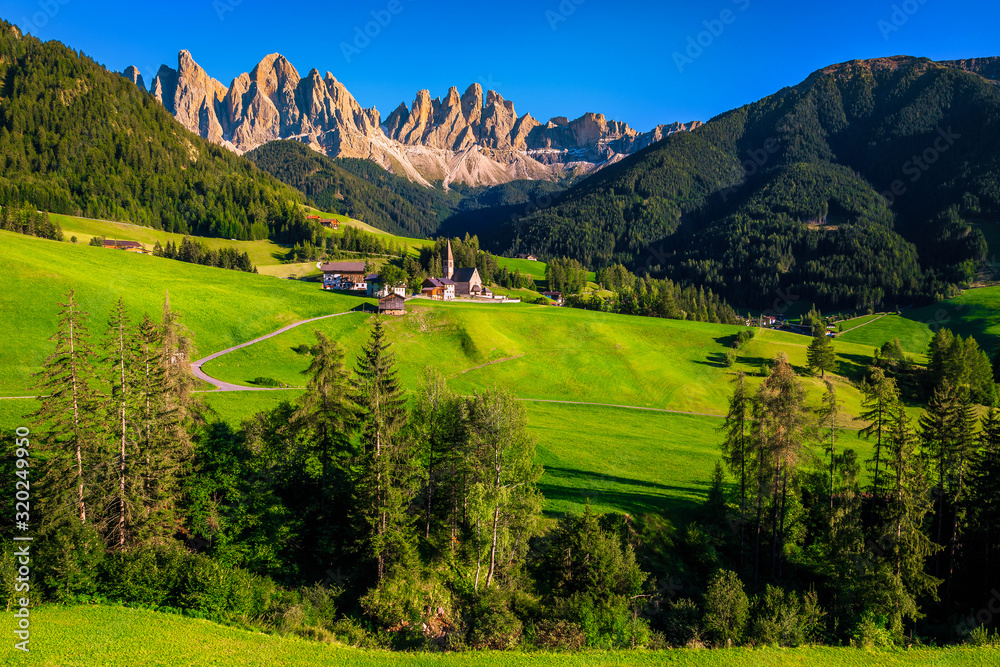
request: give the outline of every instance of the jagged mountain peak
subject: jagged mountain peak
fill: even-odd
[[[280,53],[267,54],[253,69],[234,78],[228,88],[209,76],[186,49],[179,52],[177,68],[162,66],[151,86],[151,92],[183,125],[207,138],[241,153],[277,139],[296,139],[330,156],[367,158],[410,179],[428,185],[433,181],[491,185],[522,178],[551,180],[611,163],[676,131],[687,129],[687,125],[662,126],[650,133],[639,134],[625,124],[607,120],[603,114],[587,114],[574,121],[541,123],[528,113],[518,116],[513,103],[495,90],[484,91],[480,83],[473,83],[461,95],[457,86],[450,87],[444,97],[433,98],[429,89],[418,90],[411,104],[401,103],[383,122],[376,108],[363,108],[345,86],[328,71],[322,76],[317,68],[310,69],[305,77]],[[139,84],[138,72],[125,72],[125,76]]]

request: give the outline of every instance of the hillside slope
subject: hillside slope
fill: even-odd
[[[597,267],[614,262],[709,286],[740,306],[769,307],[779,289],[833,308],[899,306],[949,293],[949,285],[972,279],[986,246],[973,222],[997,223],[1000,212],[1000,90],[994,82],[968,70],[993,72],[992,60],[961,66],[905,57],[838,64],[818,71],[799,85],[719,116],[693,132],[675,135],[574,186],[550,208],[518,215],[489,236],[498,248],[549,255],[569,255]]]
[[[148,94],[83,55],[59,43],[21,35],[12,24],[0,21],[0,206],[30,206],[41,210],[116,220],[123,220],[170,231],[245,240],[279,238],[295,242],[309,230],[299,209],[291,203],[302,196],[242,159],[186,130]]]

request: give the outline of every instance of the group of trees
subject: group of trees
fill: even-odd
[[[646,277],[637,278],[618,264],[606,270],[615,274],[615,279],[610,281],[607,272],[602,272],[600,278],[604,286],[613,285],[611,297],[607,298],[593,292],[585,296],[573,296],[567,299],[567,304],[574,307],[623,314],[729,324],[739,324],[743,321],[731,306],[709,289],[690,286],[684,287],[667,279],[657,280]]]
[[[164,246],[157,240],[153,250],[154,256],[220,268],[256,273],[257,271],[246,251],[241,252],[235,248],[229,247],[221,248],[217,250],[209,248],[204,242],[185,236],[179,245],[170,241]]]
[[[60,241],[65,240],[61,227],[58,222],[52,221],[47,213],[41,212],[29,207],[18,209],[8,206],[0,208],[0,230],[10,231],[31,236]]]
[[[826,616],[819,633],[829,641],[904,642],[904,634],[933,632],[945,640],[961,639],[979,623],[956,622],[956,613],[978,602],[970,582],[996,581],[997,563],[989,557],[1000,545],[991,529],[996,523],[995,476],[1000,460],[1000,413],[993,407],[978,419],[972,386],[967,378],[943,378],[933,391],[924,413],[916,423],[902,402],[896,381],[874,366],[863,383],[862,436],[871,442],[871,456],[862,463],[853,449],[843,447],[843,412],[834,383],[825,379],[826,390],[818,409],[806,410],[803,390],[786,358],[778,356],[765,380],[754,390],[742,372],[736,374],[723,433],[722,456],[735,482],[725,541],[729,564],[754,589],[766,582],[816,588]],[[726,524],[725,509],[717,507],[716,522]],[[930,613],[935,621],[916,625]],[[868,471],[867,482],[863,481],[862,466]]]
[[[566,295],[574,295],[583,292],[587,285],[587,270],[579,261],[567,258],[553,258],[547,264],[546,277],[549,290],[560,292]]]

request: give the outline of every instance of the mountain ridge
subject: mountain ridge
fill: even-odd
[[[188,129],[241,155],[273,140],[295,139],[330,157],[370,159],[390,171],[425,185],[459,183],[472,186],[495,185],[521,179],[554,180],[590,173],[676,133],[697,128],[701,122],[663,124],[644,134],[598,113],[588,113],[572,121],[560,116],[543,123],[526,113],[518,117],[513,103],[492,90],[485,91],[475,83],[460,96],[457,87],[450,88],[445,98],[432,99],[429,90],[419,90],[411,106],[402,103],[383,121],[377,109],[362,107],[346,87],[329,72],[322,76],[314,67],[304,78],[281,53],[266,55],[251,71],[237,76],[227,88],[198,65],[188,50],[179,53],[177,69],[162,64],[148,91]],[[134,67],[127,68],[121,75],[143,88],[143,81]]]

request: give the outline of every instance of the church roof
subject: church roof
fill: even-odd
[[[447,251],[447,255],[446,260],[452,262],[454,261],[454,257],[453,254],[450,240],[448,240]]]
[[[473,268],[459,268],[455,269],[452,278],[456,283],[467,282],[471,282],[473,277],[477,275],[477,270],[474,266]]]

